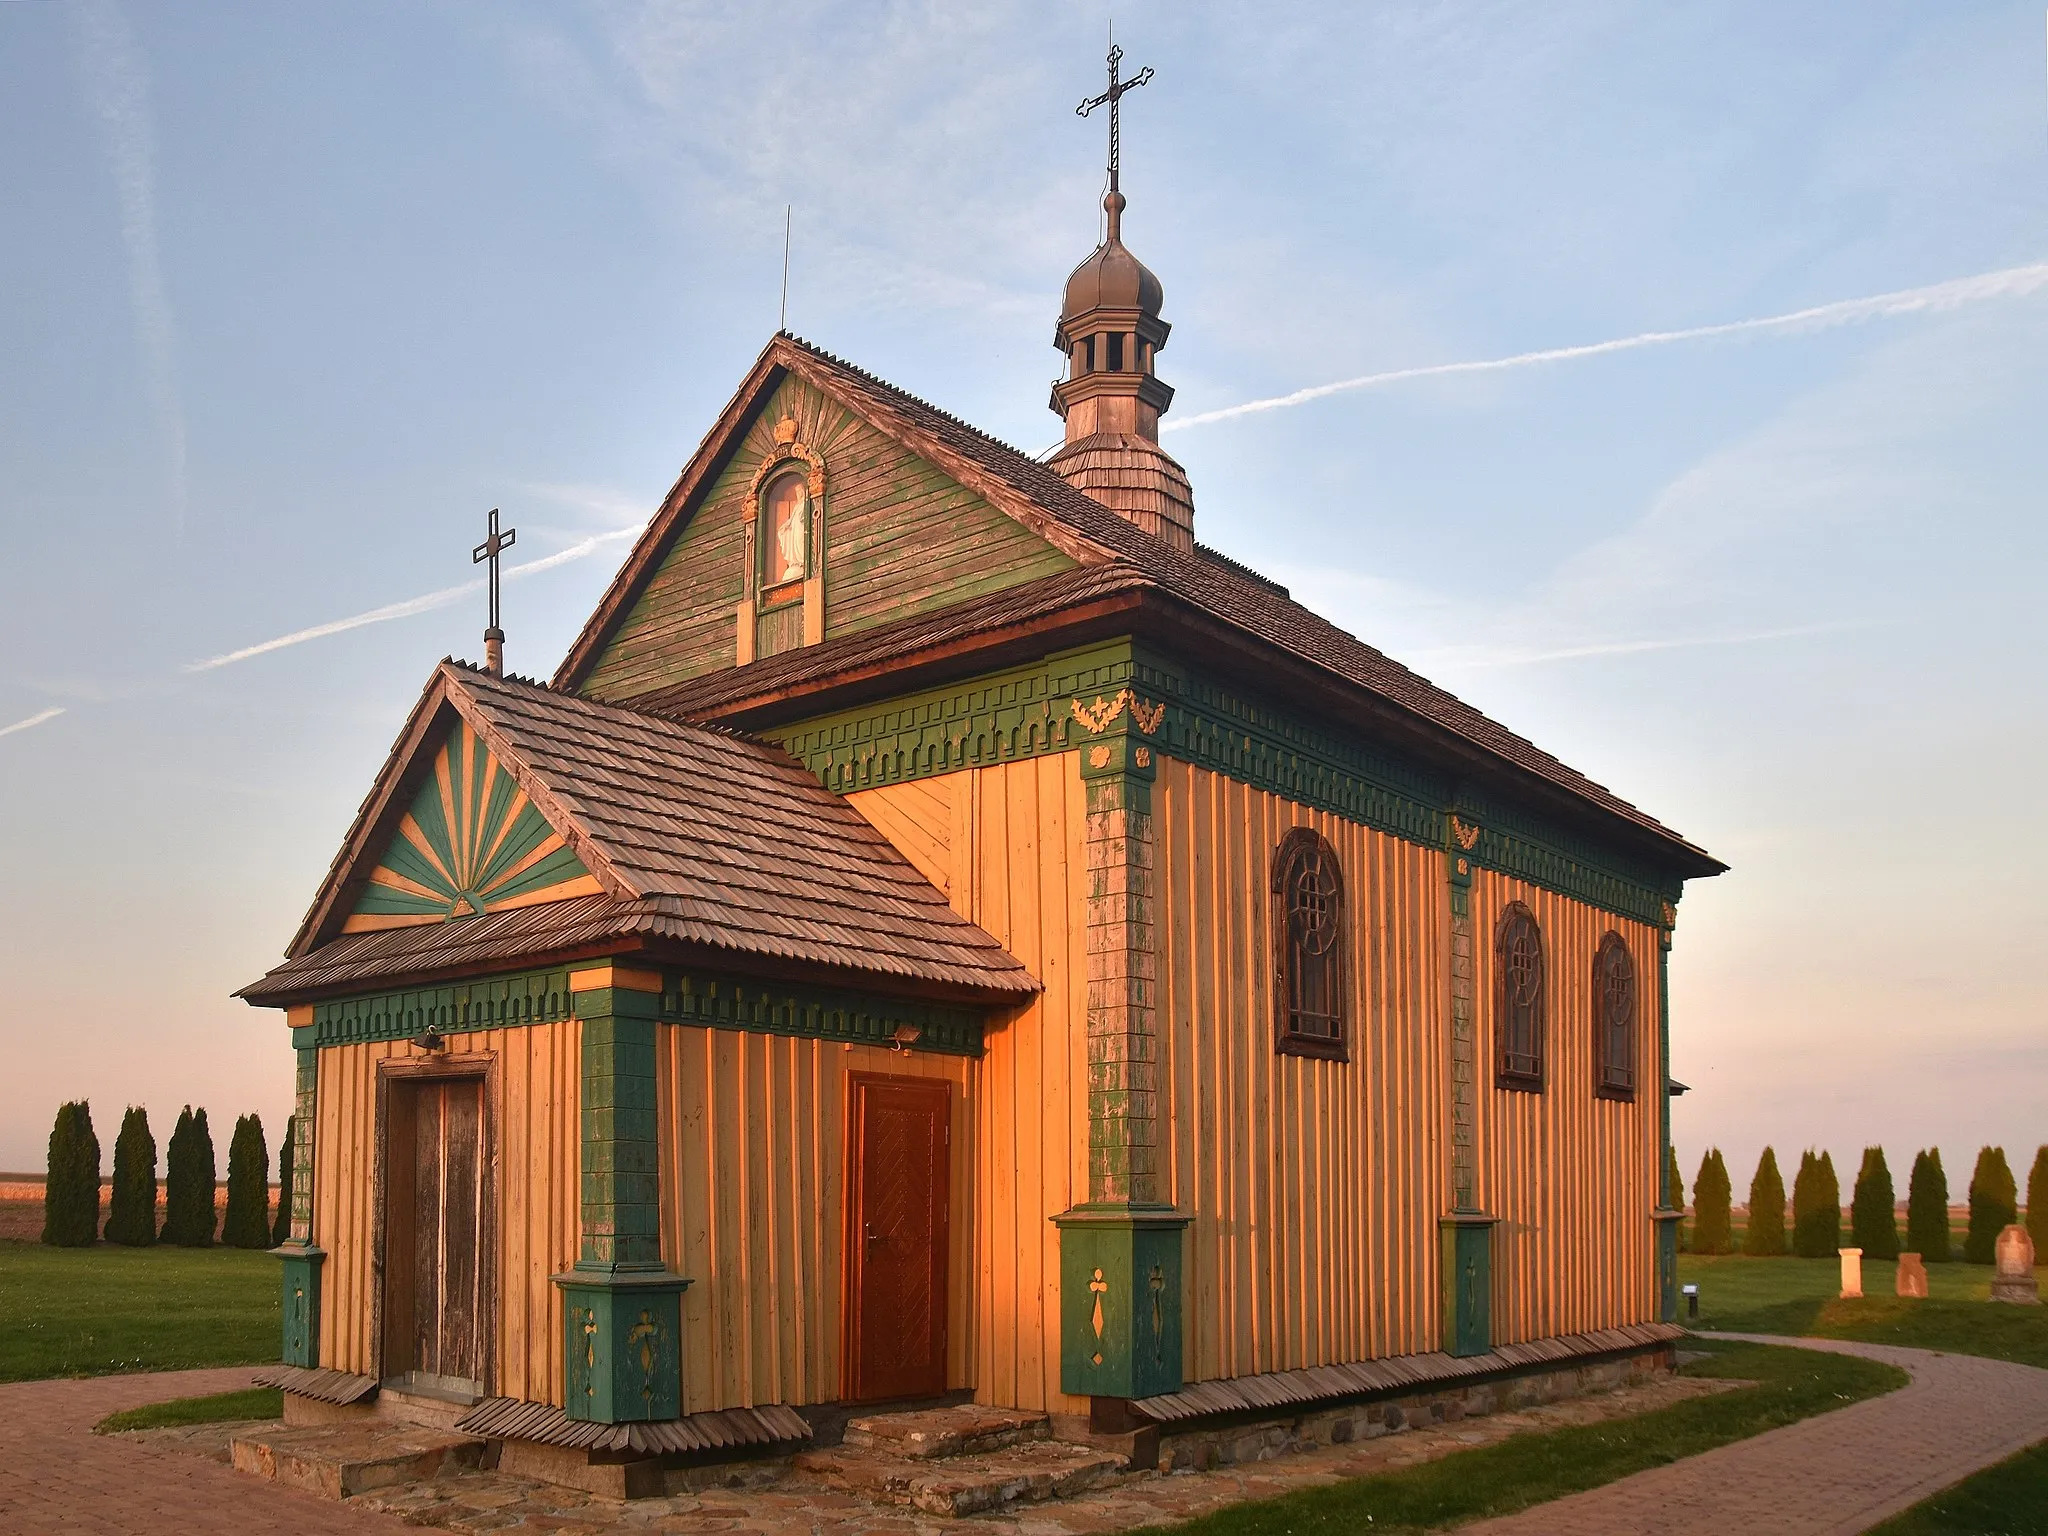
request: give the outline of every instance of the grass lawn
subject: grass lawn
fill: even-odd
[[[61,1249],[26,1243],[0,1244],[0,1381],[260,1363],[276,1359],[279,1349],[281,1288],[278,1262],[261,1251],[231,1249],[126,1248],[106,1245],[85,1249]]]
[[[95,1426],[96,1434],[226,1422],[281,1418],[282,1414],[282,1391],[272,1388],[254,1388],[227,1393],[166,1401],[116,1413]]]
[[[1680,1255],[1680,1280],[1700,1286],[1698,1328],[1827,1337],[1974,1354],[2048,1368],[2048,1308],[1989,1302],[1990,1267],[1960,1263],[1927,1265],[1930,1297],[1920,1301],[1894,1296],[1895,1263],[1865,1261],[1863,1299],[1838,1300],[1840,1270],[1837,1260]]]
[[[2042,1444],[1982,1472],[1874,1528],[1868,1536],[2048,1536],[2048,1444]]]
[[[1433,1462],[1226,1509],[1170,1529],[1182,1536],[1300,1536],[1428,1531],[1466,1520],[1504,1514],[1602,1484],[1903,1386],[1905,1373],[1872,1362],[1793,1349],[1745,1345],[1710,1345],[1715,1358],[1685,1367],[1684,1374],[1752,1381],[1754,1386],[1678,1404],[1634,1418],[1521,1435],[1494,1445],[1457,1452]]]

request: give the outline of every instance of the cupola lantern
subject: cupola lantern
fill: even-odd
[[[1108,56],[1109,89],[1076,109],[1084,116],[1103,104],[1109,108],[1110,140],[1105,240],[1069,276],[1054,342],[1067,360],[1066,376],[1054,384],[1050,408],[1065,420],[1065,441],[1048,463],[1072,485],[1160,540],[1188,552],[1194,545],[1192,494],[1184,469],[1159,447],[1159,418],[1169,407],[1174,391],[1156,376],[1155,360],[1171,329],[1160,317],[1164,292],[1158,279],[1122,244],[1121,221],[1127,203],[1120,189],[1120,96],[1152,79],[1149,66],[1128,80],[1118,80],[1122,49],[1112,46]]]

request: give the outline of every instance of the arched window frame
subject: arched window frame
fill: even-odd
[[[1636,1094],[1640,992],[1634,956],[1619,931],[1608,930],[1593,956],[1591,1004],[1596,1071],[1595,1094],[1603,1098],[1633,1102]]]
[[[1272,944],[1274,975],[1275,1048],[1278,1053],[1338,1060],[1349,1060],[1349,921],[1342,868],[1334,847],[1313,828],[1295,827],[1282,838],[1273,855],[1271,884]],[[1316,925],[1327,935],[1327,946],[1318,953],[1305,948],[1297,916],[1297,894],[1310,879],[1322,887],[1316,894],[1329,908],[1325,921]],[[1303,1002],[1322,999],[1327,1006],[1303,1008]]]
[[[809,478],[802,463],[785,459],[764,477],[756,493],[757,522],[760,530],[756,548],[753,578],[763,606],[778,606],[800,600],[803,582],[812,574],[816,557],[814,548],[815,500],[810,491]],[[769,509],[771,499],[779,485],[795,482],[803,493],[801,517],[804,546],[801,568],[796,575],[781,582],[771,583],[767,578],[775,552],[772,546],[775,532]]]
[[[1531,909],[1517,900],[1503,910],[1494,935],[1494,1013],[1496,1044],[1496,1084],[1499,1088],[1541,1093],[1545,1082],[1547,1019],[1547,981],[1542,931]]]

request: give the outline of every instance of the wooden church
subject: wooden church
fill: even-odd
[[[742,1456],[827,1434],[853,1404],[950,1401],[1046,1413],[1062,1433],[1143,1435],[1669,1349],[1677,1217],[1661,1187],[1668,1143],[1666,957],[1683,882],[1724,866],[1658,822],[1200,543],[1188,476],[1160,447],[1162,286],[1120,240],[1124,199],[1112,178],[1105,240],[1071,275],[1055,330],[1065,444],[1040,462],[785,332],[761,352],[548,684],[446,661],[429,678],[281,965],[239,995],[285,1012],[296,1052],[298,1116],[281,1381],[294,1416],[420,1412],[503,1444],[509,1466]]]

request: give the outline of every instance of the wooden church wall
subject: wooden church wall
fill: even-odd
[[[1074,561],[811,386],[786,378],[764,409],[590,672],[583,693],[620,702],[736,663],[737,610],[744,593],[744,519],[751,480],[765,458],[780,456],[773,427],[787,417],[798,422],[798,440],[825,460],[825,633],[829,638],[966,601],[982,593],[1072,568]]]
[[[445,1049],[428,1054],[405,1040],[334,1046],[319,1051],[318,1115],[315,1158],[314,1233],[329,1255],[323,1266],[320,1363],[349,1372],[376,1373],[379,1367],[375,1322],[380,1310],[373,1263],[376,1211],[377,1080],[381,1061],[458,1064],[465,1058],[492,1058],[490,1114],[495,1144],[498,1319],[494,1389],[497,1394],[563,1404],[561,1294],[548,1277],[568,1268],[577,1255],[579,1236],[579,1027],[567,1022],[450,1034]]]
[[[1448,1206],[1445,1134],[1448,897],[1441,854],[1175,760],[1162,758],[1154,791],[1163,1098],[1164,1197],[1194,1214],[1186,1257],[1186,1378],[1195,1381],[1437,1349],[1437,1215]],[[1312,825],[1336,848],[1345,882],[1350,938],[1352,1059],[1338,1062],[1275,1053],[1269,896],[1272,852],[1288,828]]]
[[[1493,1340],[1506,1343],[1652,1320],[1656,1315],[1652,1212],[1660,1147],[1656,930],[1484,869],[1475,874],[1472,902],[1478,1032],[1478,1203],[1499,1218],[1494,1241]],[[1546,1001],[1546,1082],[1540,1095],[1494,1087],[1494,928],[1506,904],[1525,903],[1539,922],[1544,944]],[[1633,1102],[1598,1099],[1595,1095],[1592,969],[1596,946],[1610,928],[1623,935],[1635,962],[1638,995],[1637,1092]]]
[[[954,1176],[950,1187],[948,1387],[971,1386],[972,1212],[975,1121],[967,1058],[669,1024],[657,1036],[658,1107],[662,1129],[661,1226],[664,1258],[693,1283],[683,1296],[683,1411],[825,1402],[842,1397],[842,1266],[849,1072],[944,1078],[954,1085],[951,1120]]]
[[[977,1155],[954,1162],[973,1189],[974,1326],[971,1382],[980,1401],[1058,1412],[1086,1413],[1088,1400],[1061,1393],[1058,1325],[1060,1289],[1058,1232],[1049,1219],[1084,1197],[1087,1153],[1086,1060],[1085,842],[1085,802],[1076,754],[1065,753],[855,793],[848,798],[946,893],[955,910],[984,926],[1046,986],[1039,999],[988,1029],[986,1051],[969,1081],[978,1081]]]

